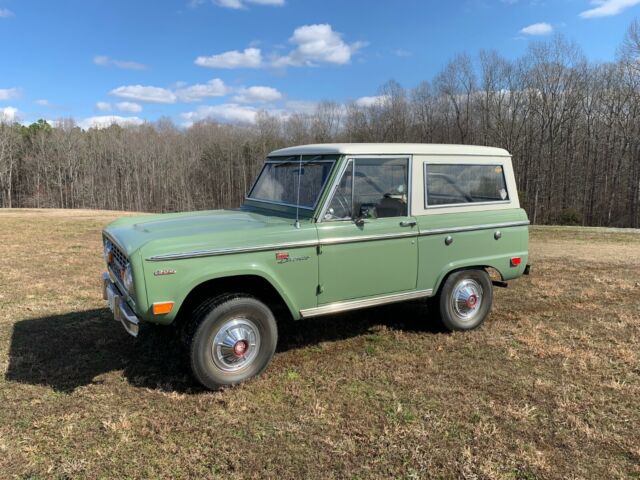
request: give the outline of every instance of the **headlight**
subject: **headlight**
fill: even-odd
[[[128,292],[131,293],[133,292],[134,283],[133,280],[133,275],[132,271],[131,264],[129,263],[126,268],[123,277],[123,283]]]
[[[111,242],[107,239],[104,244],[103,257],[107,265],[111,263],[113,259],[112,246]]]

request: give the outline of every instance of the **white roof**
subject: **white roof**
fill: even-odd
[[[395,155],[406,154],[476,156],[511,157],[506,150],[500,148],[480,146],[433,144],[389,143],[343,143],[341,144],[316,144],[297,146],[276,150],[270,153],[269,156],[305,155],[324,154],[382,155]]]

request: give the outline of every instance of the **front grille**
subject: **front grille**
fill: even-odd
[[[109,263],[108,267],[120,285],[127,265],[128,265],[128,260],[126,256],[122,250],[113,242],[106,237],[104,242],[110,244],[113,260]]]

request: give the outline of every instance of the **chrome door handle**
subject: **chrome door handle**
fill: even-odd
[[[401,227],[413,227],[417,225],[417,221],[413,220],[410,220],[406,221],[401,221],[400,224]]]

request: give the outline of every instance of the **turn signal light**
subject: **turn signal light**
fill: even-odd
[[[153,304],[152,309],[154,315],[163,315],[167,314],[171,312],[174,305],[174,302],[159,302]]]
[[[521,257],[512,257],[510,261],[512,267],[515,267],[520,265],[521,263]]]

